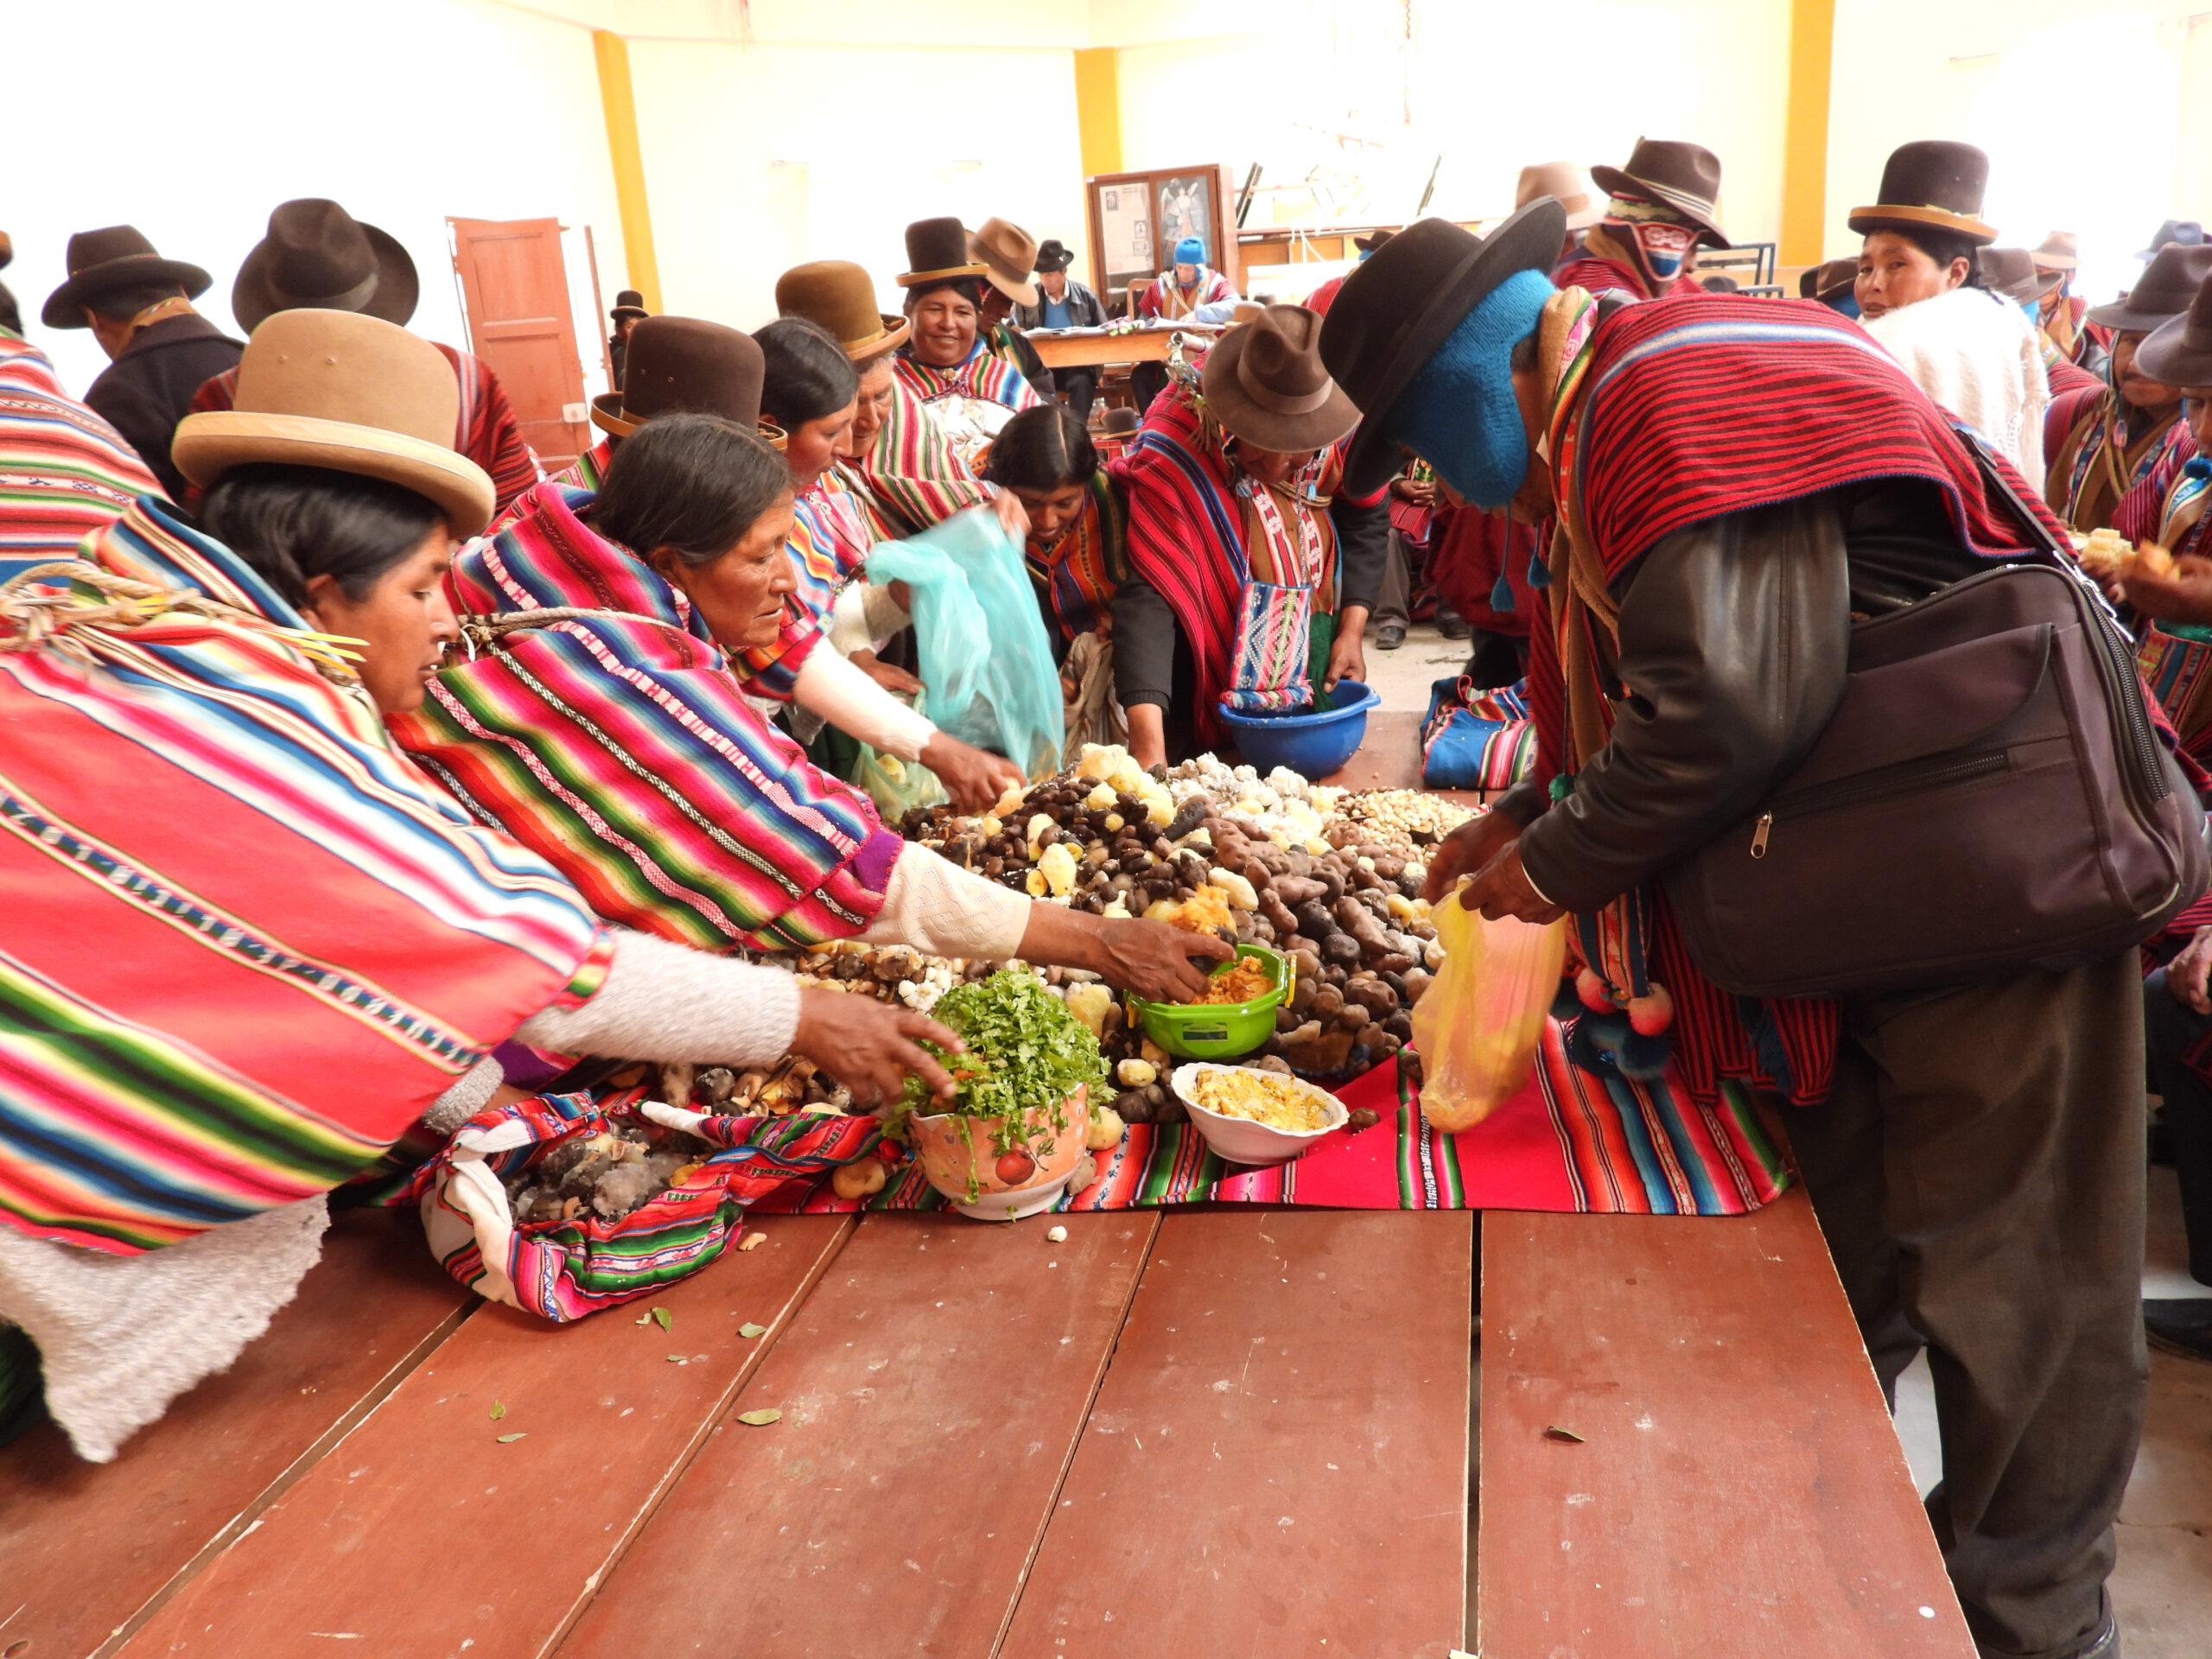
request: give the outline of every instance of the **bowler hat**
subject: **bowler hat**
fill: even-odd
[[[1853,257],[1829,261],[1808,269],[1802,273],[1799,281],[1800,298],[1826,300],[1852,288],[1855,283],[1858,263]]]
[[[1516,189],[1516,211],[1546,195],[1560,200],[1567,213],[1567,228],[1568,232],[1585,230],[1597,224],[1604,216],[1602,202],[1592,196],[1591,184],[1573,163],[1560,160],[1522,168]]]
[[[2163,323],[2138,347],[2134,363],[2144,373],[2166,385],[2190,388],[2212,387],[2212,277],[2209,277],[2199,287],[2186,312]]]
[[[2204,245],[2206,238],[2202,224],[2197,221],[2183,221],[2171,219],[2163,222],[2148,247],[2137,254],[2138,259],[2151,259],[2159,249],[2172,244],[2193,246]]]
[[[1598,166],[1592,169],[1592,181],[1611,196],[1628,196],[1653,200],[1675,210],[1700,229],[1702,240],[1721,249],[1732,245],[1717,222],[1717,200],[1721,175],[1720,163],[1712,151],[1690,143],[1639,138],[1624,168]]]
[[[867,363],[903,344],[910,335],[912,323],[902,315],[880,313],[873,282],[862,266],[849,261],[823,260],[801,264],[785,272],[777,281],[776,297],[779,315],[800,317],[817,324],[836,340],[854,363]]]
[[[610,313],[611,319],[619,321],[627,318],[642,319],[651,315],[644,302],[642,295],[639,290],[625,289],[617,293],[615,303]]]
[[[2048,233],[2042,244],[2031,251],[2036,266],[2040,270],[2067,272],[2078,268],[2078,239],[2073,232],[2054,230]]]
[[[2038,271],[2035,254],[2026,249],[1985,247],[1977,251],[1976,264],[1987,288],[2023,305],[2035,303],[2063,281],[2063,273],[2055,270],[2047,273]]]
[[[1478,238],[1446,219],[1429,218],[1409,226],[1350,273],[1328,312],[1319,337],[1323,360],[1344,391],[1368,418],[1354,437],[1346,464],[1346,488],[1359,495],[1378,487],[1403,464],[1395,447],[1384,435],[1381,419],[1468,314],[1506,279],[1525,270],[1548,271],[1556,259],[1566,232],[1566,212],[1558,200],[1544,195],[1513,213],[1486,238]]]
[[[1039,301],[1036,285],[1028,280],[1039,254],[1038,242],[1026,231],[1007,220],[991,217],[978,230],[967,235],[967,245],[971,257],[983,264],[986,280],[1018,304],[1033,307]]]
[[[617,437],[626,437],[655,416],[680,411],[719,416],[779,442],[782,433],[761,426],[760,414],[766,363],[759,344],[741,331],[710,321],[663,315],[641,319],[628,338],[622,388],[594,398],[590,416],[593,424]]]
[[[2148,332],[2188,310],[2203,280],[2212,274],[2212,245],[2171,243],[2159,249],[2127,294],[2121,300],[2088,309],[2087,321],[2120,332]]]
[[[170,457],[185,479],[206,488],[234,467],[256,462],[321,467],[383,480],[415,492],[438,505],[456,537],[474,537],[488,524],[494,503],[493,484],[481,467],[454,450],[460,392],[451,365],[434,346],[391,323],[356,313],[316,308],[288,308],[255,329],[240,359],[232,408],[188,415],[175,428]]]
[[[909,223],[904,235],[909,269],[894,278],[899,286],[909,288],[986,275],[986,266],[970,252],[968,234],[958,218],[945,216]]]
[[[265,238],[246,254],[234,281],[231,307],[238,323],[251,332],[272,314],[292,308],[317,308],[357,312],[400,325],[411,317],[420,294],[414,261],[397,240],[379,228],[356,220],[337,202],[321,199],[300,199],[280,204],[270,214]]]
[[[134,227],[126,225],[77,233],[70,238],[65,257],[69,276],[45,302],[41,320],[50,329],[82,328],[89,326],[81,308],[88,302],[117,289],[147,284],[172,283],[183,289],[188,297],[195,297],[211,286],[212,276],[199,266],[161,257],[149,239]]]
[[[1848,229],[1859,234],[1933,229],[1961,236],[1977,247],[1994,242],[1998,232],[1981,219],[1988,170],[1987,155],[1974,145],[1951,141],[1912,141],[1894,149],[1885,165],[1876,205],[1859,207],[1847,218]]]
[[[1199,391],[1208,410],[1233,436],[1262,449],[1294,454],[1320,449],[1341,438],[1358,423],[1359,410],[1331,378],[1319,351],[1322,319],[1301,306],[1279,305],[1266,307],[1256,319],[1224,334],[1206,356]]]
[[[1074,255],[1057,238],[1048,238],[1039,245],[1033,269],[1039,274],[1065,270],[1071,264]]]

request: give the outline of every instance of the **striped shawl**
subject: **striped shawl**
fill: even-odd
[[[450,1084],[541,1008],[588,996],[604,975],[607,935],[553,870],[504,837],[474,826],[389,745],[372,708],[327,646],[228,550],[198,535],[161,499],[147,496],[92,539],[75,589],[19,590],[1,602],[0,718],[10,734],[0,766],[0,1219],[27,1235],[120,1254],[151,1249],[340,1185],[397,1138]]]
[[[36,562],[73,557],[84,537],[111,524],[141,494],[160,494],[160,486],[134,450],[105,420],[64,391],[43,352],[0,328],[0,578]]]
[[[2046,450],[2050,456],[2046,489],[2049,505],[2066,524],[2084,533],[2101,527],[2114,526],[2123,500],[2177,450],[2183,461],[2195,450],[2194,437],[2177,410],[2159,418],[2126,404],[2107,384],[2077,391],[2055,401],[2045,418]]]
[[[840,462],[839,476],[855,491],[876,539],[899,540],[916,535],[968,508],[988,503],[994,492],[975,477],[930,416],[917,391],[894,372],[890,409],[868,453],[855,464]]]
[[[785,597],[784,616],[777,639],[766,646],[743,648],[731,653],[733,664],[747,682],[747,692],[785,702],[791,700],[798,671],[820,640],[840,591],[858,575],[874,540],[855,493],[832,473],[825,473],[809,491],[795,499],[793,531],[786,548],[798,586]]]
[[[894,358],[894,375],[925,405],[948,397],[963,397],[996,404],[1016,412],[1039,405],[1040,398],[1017,366],[993,353],[980,337],[961,364],[947,368],[924,364],[912,354],[911,346],[900,346]]]
[[[1025,561],[1047,623],[1058,634],[1063,647],[1085,634],[1096,632],[1108,620],[1114,593],[1128,575],[1127,529],[1122,502],[1105,471],[1093,474],[1079,518],[1050,550],[1040,549],[1033,537],[1025,547]]]
[[[900,841],[882,827],[868,799],[811,767],[800,750],[748,704],[733,666],[677,588],[580,519],[590,494],[548,483],[537,487],[530,512],[496,538],[474,543],[457,562],[448,588],[465,619],[564,607],[595,613],[499,633],[439,676],[423,709],[390,722],[396,739],[484,821],[500,827],[560,869],[603,918],[704,949],[798,947],[861,932],[878,912]]]

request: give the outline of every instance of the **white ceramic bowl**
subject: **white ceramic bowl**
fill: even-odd
[[[1250,1119],[1223,1115],[1202,1107],[1194,1097],[1193,1082],[1204,1074],[1252,1069],[1200,1061],[1178,1067],[1171,1077],[1171,1088],[1187,1107],[1190,1119],[1216,1153],[1225,1160],[1245,1166],[1274,1166],[1301,1156],[1317,1139],[1343,1127],[1350,1113],[1339,1100],[1319,1085],[1278,1073],[1272,1074],[1321,1104],[1328,1117],[1324,1128],[1308,1131],[1285,1130]]]

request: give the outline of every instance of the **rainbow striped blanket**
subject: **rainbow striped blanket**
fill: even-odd
[[[141,494],[160,493],[160,486],[125,439],[99,415],[65,393],[43,352],[0,327],[0,580],[41,561],[73,557],[83,537],[112,522]]]
[[[1732,1217],[1758,1209],[1786,1190],[1791,1178],[1740,1086],[1725,1084],[1712,1104],[1697,1103],[1673,1076],[1656,1084],[1594,1077],[1567,1060],[1554,1021],[1529,1085],[1477,1128],[1452,1136],[1429,1128],[1395,1061],[1385,1062],[1338,1092],[1349,1107],[1376,1109],[1381,1122],[1363,1133],[1331,1135],[1296,1162],[1265,1170],[1224,1164],[1192,1126],[1132,1125],[1120,1147],[1100,1159],[1099,1180],[1057,1207],[1081,1211],[1207,1202],[1245,1202],[1369,1209],[1491,1209]],[[911,1160],[866,1208],[934,1210],[946,1205]],[[810,1192],[785,1191],[755,1206],[753,1213],[841,1211],[863,1207],[819,1185]]]
[[[374,709],[327,644],[249,569],[149,494],[88,542],[73,587],[19,588],[0,605],[0,1223],[30,1236],[124,1255],[165,1245],[336,1186],[378,1156],[457,1077],[541,1008],[590,995],[604,976],[608,936],[554,871],[504,838],[474,827],[388,744]]]

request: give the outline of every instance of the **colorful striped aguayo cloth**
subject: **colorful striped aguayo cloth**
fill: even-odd
[[[818,640],[840,593],[859,573],[875,540],[855,493],[833,474],[824,474],[812,487],[795,499],[792,532],[785,548],[798,586],[785,597],[781,626],[773,643],[731,652],[733,667],[746,681],[748,694],[791,702],[798,672]]]
[[[64,391],[43,352],[0,328],[0,581],[40,562],[73,557],[83,537],[112,522],[141,494],[160,494],[160,486],[127,442],[105,420]]]
[[[1429,709],[1422,724],[1422,784],[1426,789],[1502,791],[1529,776],[1535,765],[1536,736],[1522,686],[1478,689],[1464,677],[1433,681]]]
[[[889,410],[868,454],[856,464],[840,462],[839,474],[855,490],[877,539],[906,539],[970,507],[988,504],[995,492],[975,477],[928,412],[920,397],[894,373]]]
[[[123,1254],[162,1246],[335,1186],[377,1157],[459,1076],[541,1008],[588,997],[604,977],[608,938],[575,892],[546,866],[505,838],[474,827],[389,745],[374,709],[325,642],[229,550],[197,535],[158,497],[145,497],[88,544],[76,588],[16,587],[0,603],[0,1223],[35,1236]]]
[[[1550,1211],[1727,1216],[1755,1211],[1781,1194],[1791,1179],[1741,1088],[1727,1084],[1710,1105],[1699,1105],[1671,1075],[1661,1084],[1641,1084],[1586,1073],[1566,1058],[1557,1021],[1551,1022],[1530,1084],[1477,1128],[1452,1136],[1431,1129],[1394,1062],[1385,1062],[1338,1092],[1348,1107],[1376,1109],[1381,1121],[1364,1133],[1331,1135],[1294,1163],[1262,1170],[1223,1163],[1192,1126],[1132,1125],[1119,1147],[1100,1158],[1099,1180],[1058,1205],[1059,1210],[1093,1211],[1206,1202],[1249,1202],[1364,1209],[1491,1209]],[[911,1161],[867,1208],[937,1209],[945,1205]],[[756,1214],[797,1209],[809,1213],[861,1208],[819,1185],[803,1198],[789,1190],[756,1206]]]

